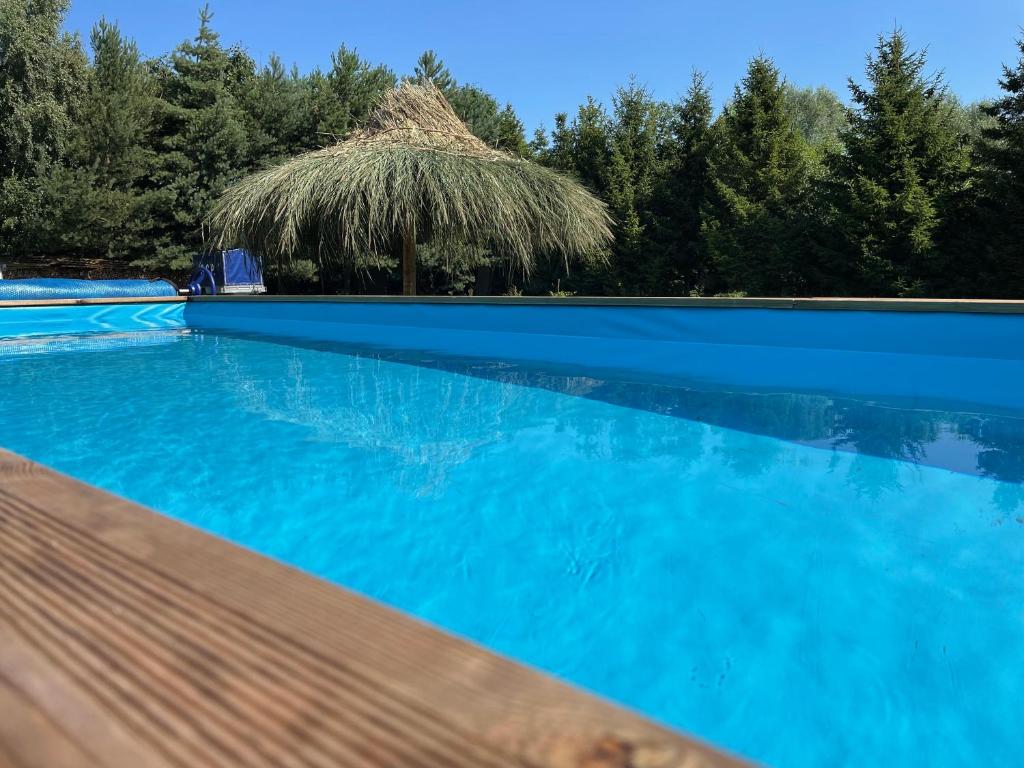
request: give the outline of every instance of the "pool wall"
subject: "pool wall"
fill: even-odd
[[[713,386],[741,386],[905,398],[922,397],[1001,408],[1018,408],[1024,405],[1024,315],[1006,311],[1004,302],[999,312],[967,311],[887,311],[883,302],[873,305],[877,311],[769,308],[761,306],[659,305],[640,300],[626,305],[590,304],[435,301],[238,299],[190,300],[184,311],[188,327],[422,350],[447,355],[491,357],[574,366],[673,379],[678,377]]]
[[[0,338],[15,338],[96,332],[111,333],[123,333],[159,329],[185,328],[184,300],[173,298],[168,300],[100,300],[76,302],[13,302],[0,308]]]
[[[0,307],[0,339],[92,332],[123,333],[155,329],[189,328],[268,334],[283,337],[419,350],[431,353],[535,362],[625,375],[685,380],[696,385],[900,398],[928,398],[988,408],[1020,409],[1024,402],[1024,302],[730,299],[481,299],[362,297],[207,297],[188,300],[89,300],[51,303],[15,302]]]

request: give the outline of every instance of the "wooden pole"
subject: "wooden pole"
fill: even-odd
[[[402,261],[403,295],[412,296],[416,295],[416,253],[415,230],[413,225],[408,225],[402,239]]]

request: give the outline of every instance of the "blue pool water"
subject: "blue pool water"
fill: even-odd
[[[186,330],[17,341],[0,344],[0,445],[429,620],[748,757],[778,766],[869,765],[912,766],[1018,765],[1024,750],[1024,426],[1020,413],[945,403],[889,401],[625,378],[585,371]]]

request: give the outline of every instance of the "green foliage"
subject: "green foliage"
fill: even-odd
[[[841,149],[840,133],[847,127],[849,118],[848,109],[833,91],[823,86],[812,88],[799,88],[787,82],[784,87],[784,108],[794,129],[799,133],[807,144],[822,154],[826,151]]]
[[[342,46],[332,56],[332,66],[326,77],[326,83],[332,102],[318,128],[318,132],[337,138],[342,138],[363,123],[383,93],[395,86],[397,79],[393,71],[383,66],[373,66],[359,57],[356,51]]]
[[[163,160],[158,179],[168,194],[161,218],[165,229],[157,235],[158,245],[153,255],[142,261],[146,266],[164,266],[174,269],[187,269],[204,244],[202,222],[216,197],[239,175],[249,161],[249,139],[246,129],[246,116],[233,90],[239,79],[238,62],[221,46],[218,35],[211,27],[212,15],[205,6],[200,13],[200,26],[195,39],[182,43],[159,68],[158,79],[162,101],[162,122],[157,143]]]
[[[414,69],[414,77],[418,80],[429,80],[440,90],[447,95],[456,87],[456,83],[448,69],[433,50],[426,50],[419,58]]]
[[[548,155],[550,151],[550,144],[547,133],[543,126],[539,126],[535,130],[533,136],[528,145],[528,149],[530,154],[534,159],[543,164],[547,164]]]
[[[971,243],[979,257],[978,294],[1024,296],[1024,38],[1017,43],[1020,54],[1014,66],[1004,66],[999,83],[1002,93],[999,98],[981,108],[986,121],[981,130],[982,137],[978,147],[978,163],[981,188],[976,230],[982,234]]]
[[[531,157],[534,149],[526,142],[524,126],[517,116],[511,104],[507,104],[498,117],[496,148],[506,151],[523,158]]]
[[[804,293],[812,279],[799,246],[802,223],[799,216],[809,186],[808,146],[794,127],[786,109],[785,87],[775,63],[762,55],[750,61],[746,75],[715,127],[715,142],[709,167],[713,180],[713,204],[703,226],[709,257],[717,274],[714,291],[743,290],[754,295],[798,295]]]
[[[710,93],[704,73],[694,72],[686,96],[672,107],[669,122],[669,136],[660,148],[662,164],[654,206],[659,228],[657,235],[660,246],[659,282],[665,292],[675,294],[698,294],[704,293],[710,266],[702,224],[708,214],[713,192],[711,154],[715,146],[712,128],[713,107]]]
[[[0,0],[0,255],[20,255],[27,249],[42,218],[41,202],[46,195],[46,178],[68,153],[74,126],[79,116],[86,73],[86,61],[78,37],[60,31],[69,4],[68,0]]]
[[[569,140],[565,170],[575,173],[585,185],[603,195],[608,193],[608,178],[612,157],[611,133],[612,123],[605,109],[590,96],[585,104],[581,106],[569,132]],[[556,134],[556,147],[564,137]],[[556,154],[561,155],[560,146],[556,150]]]
[[[610,133],[610,162],[607,169],[605,184],[611,213],[615,223],[611,265],[614,278],[614,291],[618,293],[640,292],[645,293],[656,292],[658,275],[649,270],[649,256],[652,251],[650,212],[657,173],[657,147],[660,122],[665,114],[662,106],[656,103],[647,88],[631,80],[627,86],[618,89],[613,99],[613,121]]]
[[[243,110],[249,143],[249,159],[254,168],[283,160],[295,153],[309,147],[310,136],[315,132],[306,116],[308,94],[305,83],[297,71],[287,72],[281,59],[275,55],[271,55],[267,64],[249,81],[249,87],[237,95]]]
[[[152,145],[159,105],[154,84],[134,42],[124,39],[116,26],[101,20],[91,31],[92,64],[78,120],[70,142],[66,165],[52,166],[47,176],[41,208],[48,214],[36,227],[37,242],[45,245],[50,254],[97,254],[122,264],[144,255],[148,233],[154,225],[153,211],[166,197],[164,190],[154,187],[150,180],[158,166],[158,157]]]
[[[530,280],[515,276],[524,291],[626,294],[838,294],[1024,297],[1024,40],[1019,60],[1004,68],[997,99],[974,104],[960,103],[899,31],[879,39],[862,84],[850,81],[849,104],[826,87],[804,88],[787,83],[766,57],[755,58],[729,104],[717,117],[703,75],[695,75],[684,98],[669,106],[632,79],[615,92],[608,111],[594,98],[555,116],[549,128],[527,134],[514,109],[471,82],[459,81],[435,51],[424,51],[407,76],[436,83],[474,135],[488,145],[573,176],[609,204],[616,243],[587,254],[579,267],[536,254]],[[78,38],[61,31],[69,0],[0,0],[0,258],[42,264],[95,260],[108,273],[161,273],[179,277],[208,239],[204,226],[215,198],[231,183],[306,151],[329,147],[362,127],[376,102],[400,80],[397,74],[340,44],[325,69],[299,73],[273,54],[258,66],[242,46],[223,46],[204,8],[197,35],[163,57],[147,61],[115,25],[100,20],[90,35],[88,59]],[[271,272],[290,290],[387,288],[387,270],[398,268],[392,254],[364,252],[339,271],[313,253]],[[505,272],[516,260],[496,249],[454,241],[422,250],[420,279],[423,289],[457,293],[472,290],[479,268]],[[474,181],[444,176],[452,186]]]
[[[939,75],[925,75],[925,53],[911,50],[900,30],[879,39],[875,54],[868,59],[866,88],[850,80],[851,97],[855,105],[849,127],[842,132],[843,151],[832,156],[836,214],[834,223],[843,262],[832,267],[847,278],[852,291],[867,295],[923,295],[943,281],[947,262],[938,245],[946,211],[965,182],[968,157],[966,138],[957,129],[956,116]]]
[[[473,134],[492,147],[498,146],[501,136],[501,119],[498,102],[490,95],[478,87],[471,85],[458,85],[445,93],[455,112]]]
[[[60,30],[70,0],[1,0],[0,5],[0,173],[4,176],[28,177],[44,165],[61,158],[67,149],[72,127],[81,103],[81,88],[84,78],[85,60],[77,38]]]

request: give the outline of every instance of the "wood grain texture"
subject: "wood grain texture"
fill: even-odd
[[[236,766],[344,766],[649,768],[730,766],[742,763],[615,706],[379,604],[0,450],[0,768]]]

